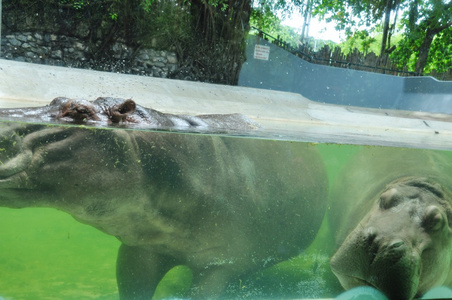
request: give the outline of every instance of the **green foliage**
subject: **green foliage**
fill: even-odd
[[[166,49],[176,48],[179,52],[183,52],[184,46],[182,45],[189,43],[192,39],[192,17],[185,2],[186,1],[165,1],[147,0],[142,2],[141,7],[145,12],[143,18],[138,21],[143,33],[140,37],[144,44],[155,48]]]
[[[415,64],[418,56],[416,52],[416,43],[409,39],[403,39],[398,44],[396,50],[390,54],[391,59],[396,63],[398,68],[402,68],[407,67],[408,71],[414,72],[415,68]]]
[[[262,12],[263,15],[268,15],[268,12],[275,16],[276,15],[283,19],[292,15],[296,11],[301,13],[304,11],[304,7],[305,1],[295,0],[254,0],[253,3],[253,8],[254,10]]]
[[[300,33],[296,31],[293,27],[287,26],[282,24],[281,20],[289,17],[296,11],[303,13],[306,8],[305,5],[305,1],[285,1],[281,0],[279,1],[254,1],[256,2],[252,9],[250,21],[250,26],[257,28],[279,40],[287,43],[292,47],[297,48],[300,44]],[[302,42],[310,47],[319,49],[325,45],[333,46],[336,44],[331,41],[316,40],[309,38]],[[257,34],[257,31],[251,28],[250,34]]]
[[[362,30],[354,32],[351,36],[348,37],[346,41],[340,44],[340,46],[345,54],[351,52],[356,48],[365,54],[372,52],[376,53],[378,56],[379,48],[379,43],[381,46],[381,42],[378,42],[376,38],[370,35],[367,30]]]
[[[375,32],[376,28],[385,28],[390,31],[394,23],[388,27],[383,26],[385,17],[392,13],[393,18],[396,10],[403,11],[403,17],[398,19],[403,38],[396,43],[391,39],[391,45],[386,45],[385,50],[397,43],[396,49],[391,54],[391,58],[397,62],[399,68],[407,67],[412,71],[421,73],[424,69],[428,71],[435,69],[444,71],[451,67],[450,54],[451,34],[447,32],[452,24],[450,16],[452,12],[452,2],[443,0],[429,0],[425,1],[417,0],[349,0],[343,1],[329,0],[316,1],[313,14],[319,17],[337,23],[337,30],[344,30],[349,38],[345,46],[348,51],[357,48],[363,52],[372,51],[375,41],[371,38],[363,36],[365,32],[358,26],[376,26],[366,31],[370,33]],[[381,40],[385,39],[386,35],[381,35]]]
[[[438,34],[434,40],[430,48],[430,55],[429,55],[427,68],[424,70],[428,73],[434,70],[440,73],[446,72],[451,69],[452,65],[452,28],[447,28],[447,29]]]
[[[444,72],[451,68],[452,61],[451,54],[452,35],[450,27],[452,23],[450,16],[452,13],[452,3],[439,0],[431,0],[427,1],[411,0],[406,5],[407,9],[401,19],[400,23],[404,31],[404,38],[398,45],[398,46],[391,56],[397,63],[398,67],[402,67],[407,66],[410,71],[414,71],[420,73],[424,71],[428,73],[435,69],[439,72]]]
[[[288,43],[293,47],[297,47],[299,40],[299,36],[292,27],[283,25],[281,24],[281,20],[271,11],[269,7],[265,7],[261,10],[255,9],[252,10],[250,20],[250,26],[257,28],[267,33],[275,38]],[[251,29],[250,34],[257,34],[257,30]]]
[[[411,71],[415,69],[429,71],[435,69],[439,72],[450,69],[452,36],[450,32],[452,9],[452,2],[444,0],[358,0],[310,0],[312,5],[307,5],[307,0],[252,0],[241,1],[219,0],[95,0],[34,0],[3,0],[4,15],[13,8],[35,18],[38,24],[49,24],[49,16],[54,16],[65,30],[72,31],[80,24],[90,19],[89,32],[86,36],[93,44],[99,40],[105,45],[113,42],[114,38],[121,37],[129,43],[155,47],[163,49],[176,49],[180,57],[200,45],[200,38],[211,46],[203,45],[205,50],[222,41],[243,40],[248,28],[247,17],[251,25],[287,42],[294,47],[298,46],[299,35],[293,28],[281,25],[281,19],[289,17],[294,12],[303,13],[312,9],[312,15],[337,24],[336,28],[345,32],[348,38],[342,46],[346,52],[356,48],[363,52],[374,52],[378,54],[384,35],[380,35],[378,31],[383,31],[384,18],[389,8],[392,14],[396,8],[404,12],[398,23],[403,38],[396,42],[392,36],[391,45],[386,44],[386,48],[397,45],[391,56],[397,63],[400,68],[407,66]],[[24,24],[23,18],[17,17],[16,25]],[[55,24],[50,24],[43,29],[50,32]],[[253,8],[250,12],[246,8],[252,1]],[[69,23],[73,28],[67,28]],[[225,49],[227,45],[219,47]],[[237,53],[232,57],[239,57]]]
[[[110,19],[114,21],[117,21],[118,17],[117,13],[110,13]]]

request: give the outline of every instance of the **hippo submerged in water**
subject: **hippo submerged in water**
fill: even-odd
[[[255,129],[259,125],[241,114],[229,114],[201,115],[195,116],[166,114],[153,109],[143,107],[138,105],[132,100],[128,99],[105,97],[100,97],[93,101],[89,101],[77,99],[71,99],[64,97],[56,97],[49,105],[42,107],[7,109],[0,110],[0,118],[11,118],[13,119],[24,118],[29,121],[64,122],[79,124],[88,124],[96,126],[103,126],[119,124],[126,124],[127,128],[169,129],[173,130],[206,131],[212,132],[216,130],[235,131]]]
[[[307,144],[227,137],[215,135],[199,135],[138,130],[109,129],[81,126],[65,126],[36,123],[23,123],[24,118],[76,123],[90,122],[106,126],[115,123],[130,124],[145,123],[147,127],[197,127],[231,129],[252,127],[256,125],[241,115],[180,116],[168,115],[138,106],[133,101],[101,98],[93,102],[56,98],[49,107],[0,110],[0,115],[10,120],[0,125],[0,160],[0,206],[15,208],[30,207],[51,207],[67,212],[79,221],[116,237],[122,242],[117,259],[117,280],[121,299],[150,299],[157,285],[168,270],[177,265],[187,265],[193,271],[193,283],[189,294],[196,298],[209,298],[221,295],[228,283],[238,281],[242,276],[296,255],[314,239],[321,222],[326,206],[327,180],[323,164],[315,147]],[[22,122],[9,122],[17,117]]]
[[[345,289],[366,285],[374,287],[385,293],[391,299],[410,299],[419,296],[436,286],[452,284],[451,260],[452,252],[451,228],[452,222],[451,195],[452,181],[452,155],[445,152],[429,150],[372,147],[365,147],[344,167],[331,193],[330,225],[336,235],[336,242],[340,247],[331,259],[331,268]]]

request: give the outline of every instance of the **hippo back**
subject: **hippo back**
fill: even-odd
[[[198,135],[157,133],[134,132],[134,137],[142,150],[141,155],[142,166],[147,176],[150,195],[153,204],[160,213],[182,224],[198,235],[201,240],[210,240],[212,236],[218,236],[228,240],[229,248],[233,250],[231,256],[237,259],[246,254],[246,250],[250,250],[255,256],[276,261],[296,254],[313,240],[322,220],[326,208],[327,184],[324,166],[315,147],[309,144],[256,139]]]

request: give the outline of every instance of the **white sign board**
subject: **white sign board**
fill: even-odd
[[[255,45],[254,54],[254,59],[267,60],[269,60],[270,48],[269,46],[257,45]]]

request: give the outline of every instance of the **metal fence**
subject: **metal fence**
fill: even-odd
[[[270,42],[303,59],[312,63],[359,70],[368,71],[385,74],[408,76],[421,76],[422,74],[417,73],[406,70],[397,69],[395,63],[390,60],[388,56],[382,57],[378,57],[373,52],[365,55],[356,50],[348,54],[343,54],[339,46],[333,49],[326,45],[315,53],[311,48],[307,47],[294,48],[290,44],[279,39],[255,27],[251,27],[258,32],[258,36]]]

